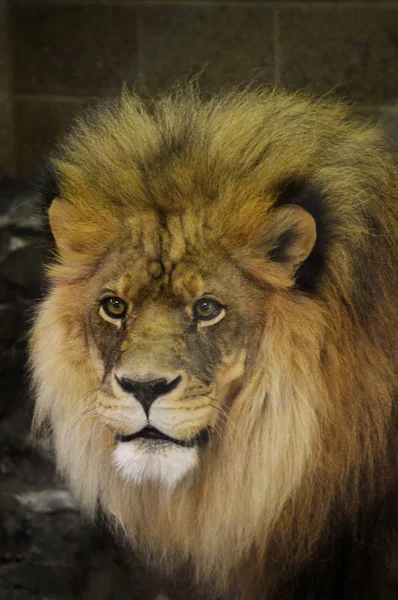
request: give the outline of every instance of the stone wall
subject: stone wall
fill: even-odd
[[[0,0],[0,174],[29,174],[33,172],[58,134],[81,109],[95,98],[115,94],[125,82],[141,93],[153,94],[186,76],[202,72],[201,83],[204,89],[215,89],[240,82],[254,75],[262,82],[278,82],[293,89],[308,88],[321,92],[333,91],[354,99],[378,114],[390,125],[397,127],[398,66],[398,1],[293,1],[139,0]]]

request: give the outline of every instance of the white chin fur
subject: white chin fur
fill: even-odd
[[[148,480],[157,481],[161,482],[169,487],[174,487],[187,473],[198,465],[199,460],[197,447],[186,448],[169,443],[165,444],[153,443],[142,440],[134,440],[130,442],[118,442],[113,453],[114,461],[116,467],[124,479],[140,484]]]

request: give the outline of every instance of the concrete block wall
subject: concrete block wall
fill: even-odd
[[[381,117],[391,131],[398,130],[398,0],[330,1],[208,0],[0,0],[0,174],[29,174],[34,172],[58,135],[92,99],[117,94],[124,82],[141,93],[152,94],[187,76],[202,72],[200,79],[203,89],[212,90],[239,83],[254,75],[262,82],[278,82],[293,90],[304,88],[323,93],[334,89],[334,93],[353,99]]]

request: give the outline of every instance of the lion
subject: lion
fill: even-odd
[[[207,98],[188,85],[145,103],[129,91],[82,116],[51,159],[48,180],[41,193],[54,243],[54,257],[48,265],[48,290],[36,313],[31,335],[31,363],[36,396],[34,427],[50,436],[57,466],[90,518],[103,511],[110,526],[146,564],[177,585],[181,597],[213,600],[380,599],[397,597],[392,568],[397,519],[398,209],[397,166],[384,132],[340,101],[269,88],[235,90]]]

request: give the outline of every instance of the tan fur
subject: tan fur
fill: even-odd
[[[148,559],[172,573],[190,562],[198,581],[220,595],[236,593],[238,598],[265,598],[280,570],[279,560],[290,565],[303,561],[327,530],[332,507],[341,506],[342,519],[352,520],[359,504],[371,501],[391,485],[387,449],[396,381],[398,312],[392,282],[396,276],[397,190],[392,161],[377,130],[350,118],[345,106],[279,92],[242,92],[204,103],[190,90],[159,100],[150,113],[132,95],[78,124],[55,163],[60,183],[60,197],[50,208],[50,220],[59,250],[59,261],[50,267],[51,291],[39,309],[31,341],[33,373],[37,391],[35,427],[50,423],[58,466],[89,515],[94,515],[99,501],[111,520]],[[179,303],[187,305],[206,290],[206,267],[224,261],[235,270],[217,275],[240,302],[253,315],[233,352],[225,352],[213,383],[218,406],[214,408],[204,395],[191,409],[201,404],[200,423],[189,418],[179,396],[167,403],[182,416],[173,433],[186,439],[204,425],[213,424],[216,434],[194,471],[171,491],[154,482],[132,485],[122,479],[110,460],[115,432],[128,433],[124,401],[100,390],[103,365],[87,330],[87,306],[92,305],[104,281],[112,281],[119,294],[137,304],[151,285],[154,320],[131,322],[131,338],[125,339],[125,351],[146,339],[161,340],[161,359],[178,327],[161,307],[163,289],[168,288]],[[296,267],[306,258],[314,244],[313,222],[307,213],[272,217],[275,190],[286,178],[310,178],[325,191],[334,225],[322,286],[315,296],[293,290]],[[380,306],[369,308],[371,321],[364,326],[357,312],[355,295],[361,293],[356,260],[366,260],[372,244],[379,244],[378,265],[369,263],[368,286],[372,286],[372,271],[377,265]],[[302,224],[302,234],[288,266],[264,259],[284,218]],[[381,225],[382,237],[373,241],[364,213],[369,209]],[[167,233],[160,235],[162,218],[167,220]],[[173,136],[181,142],[181,150],[172,146]],[[124,276],[113,275],[122,263]],[[185,134],[189,122],[196,136]],[[358,486],[366,478],[366,495]]]

